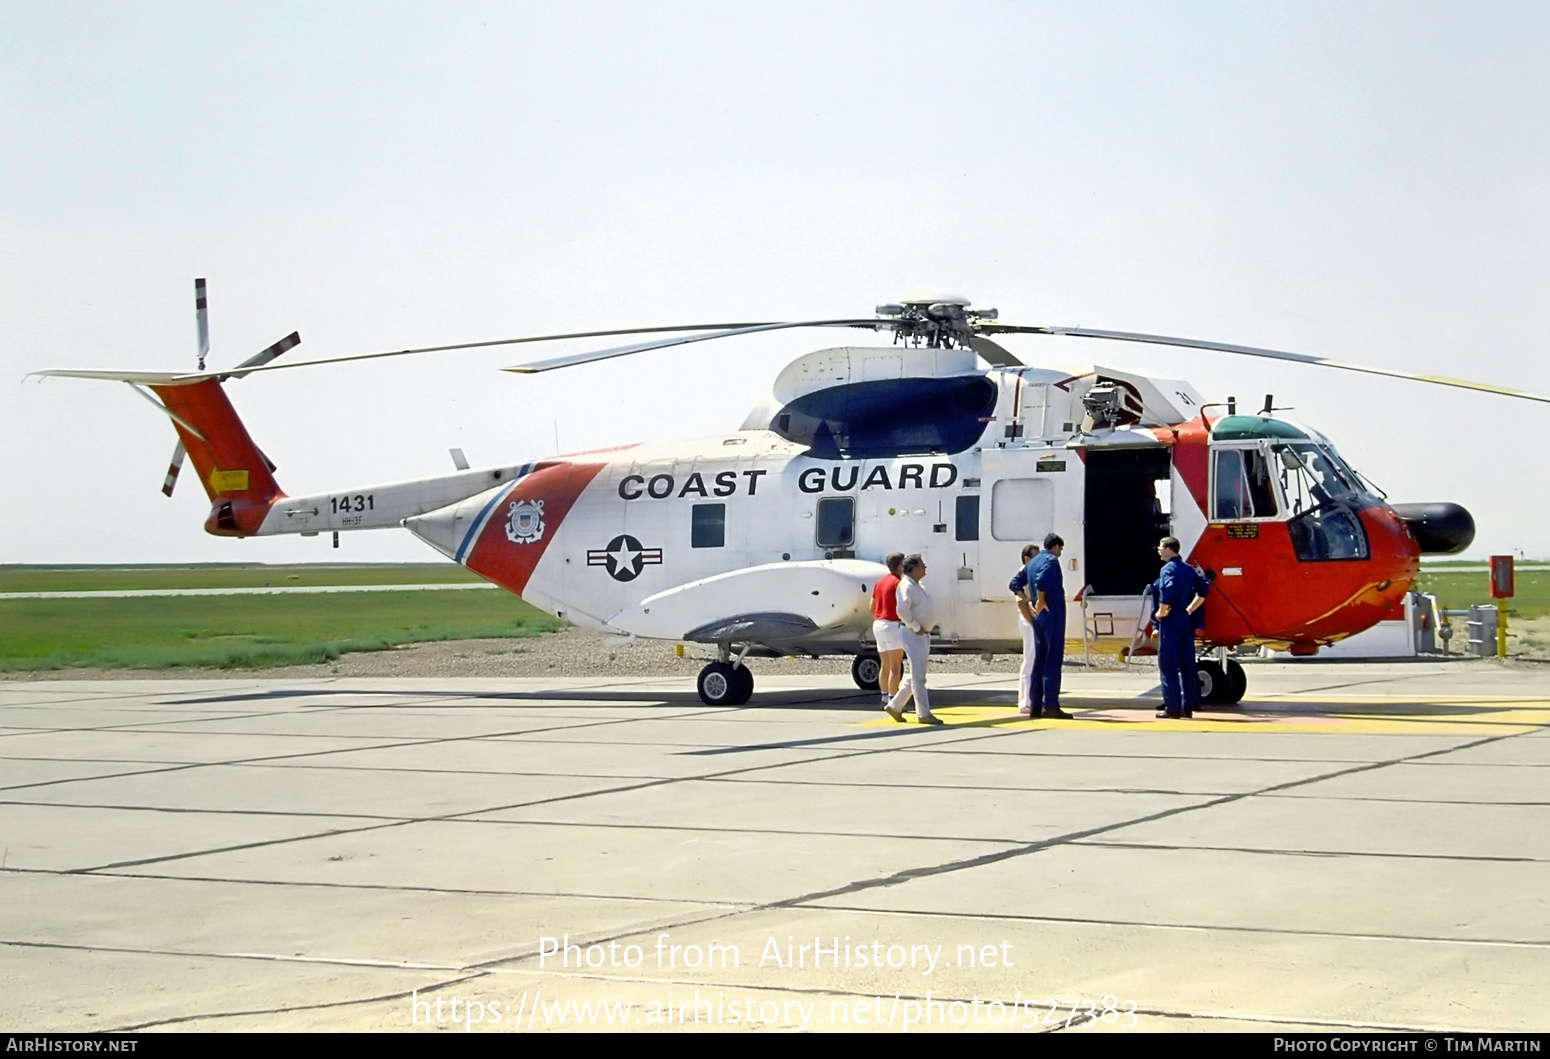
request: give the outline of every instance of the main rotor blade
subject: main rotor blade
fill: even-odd
[[[1419,374],[1355,364],[1317,356],[1246,346],[1158,335],[1064,327],[1027,327],[1011,325],[989,324],[976,329],[981,332],[998,333],[1021,333],[1103,339],[1208,350],[1312,365],[1422,382],[1548,403],[1550,398],[1512,388],[1440,376]]]
[[[970,337],[969,342],[971,347],[980,357],[993,366],[998,367],[1016,368],[1024,366],[1024,362],[1000,345],[976,334]]]
[[[429,353],[487,348],[509,345],[622,335],[671,332],[680,331],[733,329],[763,326],[759,324],[734,323],[730,324],[704,324],[618,329],[521,337],[477,342],[396,350],[266,365],[227,373],[236,377],[242,377],[252,373]]]
[[[579,365],[656,349],[727,337],[803,327],[864,327],[874,329],[892,326],[893,322],[875,318],[864,319],[845,319],[737,325],[710,333],[684,336],[559,357],[527,364],[508,367],[501,370],[518,373],[535,373]]]

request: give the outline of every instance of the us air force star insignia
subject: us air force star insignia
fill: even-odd
[[[508,509],[508,518],[505,529],[509,541],[516,544],[534,543],[542,539],[546,528],[543,519],[545,501],[541,500],[512,502]]]
[[[622,534],[612,539],[604,549],[588,550],[587,557],[589,566],[604,566],[611,577],[622,582],[634,580],[646,565],[661,565],[662,561],[662,548],[645,548],[637,538],[627,534]]]

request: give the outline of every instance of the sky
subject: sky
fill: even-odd
[[[209,277],[211,368],[231,365],[298,329],[297,359],[544,333],[686,322],[860,316],[922,284],[957,288],[1010,322],[1158,333],[1289,350],[1406,371],[1450,375],[1550,394],[1550,328],[1542,309],[1550,266],[1550,5],[1535,2],[622,3],[87,3],[0,3],[0,491],[0,563],[435,561],[437,554],[402,530],[302,538],[223,540],[202,532],[208,502],[189,472],[170,501],[159,490],[175,438],[167,421],[123,384],[22,377],[46,368],[185,370],[195,367],[193,277]],[[663,350],[534,377],[499,372],[501,366],[591,347],[573,343],[276,372],[227,384],[234,403],[291,495],[446,473],[456,446],[477,466],[736,428],[789,360],[855,334],[799,330]],[[1105,365],[1191,381],[1205,396],[1257,408],[1265,396],[1326,435],[1396,502],[1453,500],[1473,512],[1479,533],[1469,553],[1550,557],[1550,405],[1216,353],[1023,335],[1002,342],[1033,365]]]

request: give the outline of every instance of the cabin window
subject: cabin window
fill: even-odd
[[[692,513],[691,544],[692,548],[719,548],[725,545],[725,504],[693,504]]]
[[[854,542],[854,520],[855,502],[852,497],[822,499],[817,503],[817,545],[825,548],[849,548]]]
[[[1260,448],[1219,450],[1214,453],[1213,521],[1225,521],[1276,517],[1278,507],[1268,460]]]
[[[980,516],[979,503],[980,499],[978,495],[962,495],[956,498],[955,519],[956,523],[955,538],[960,541],[979,541],[979,520]]]

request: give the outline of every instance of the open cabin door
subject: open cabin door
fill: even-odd
[[[1171,535],[1172,494],[1170,449],[1161,446],[1086,450],[1085,527],[1086,582],[1090,587],[1089,598],[1109,597],[1135,599],[1155,580],[1162,565],[1156,550],[1160,538]]]

